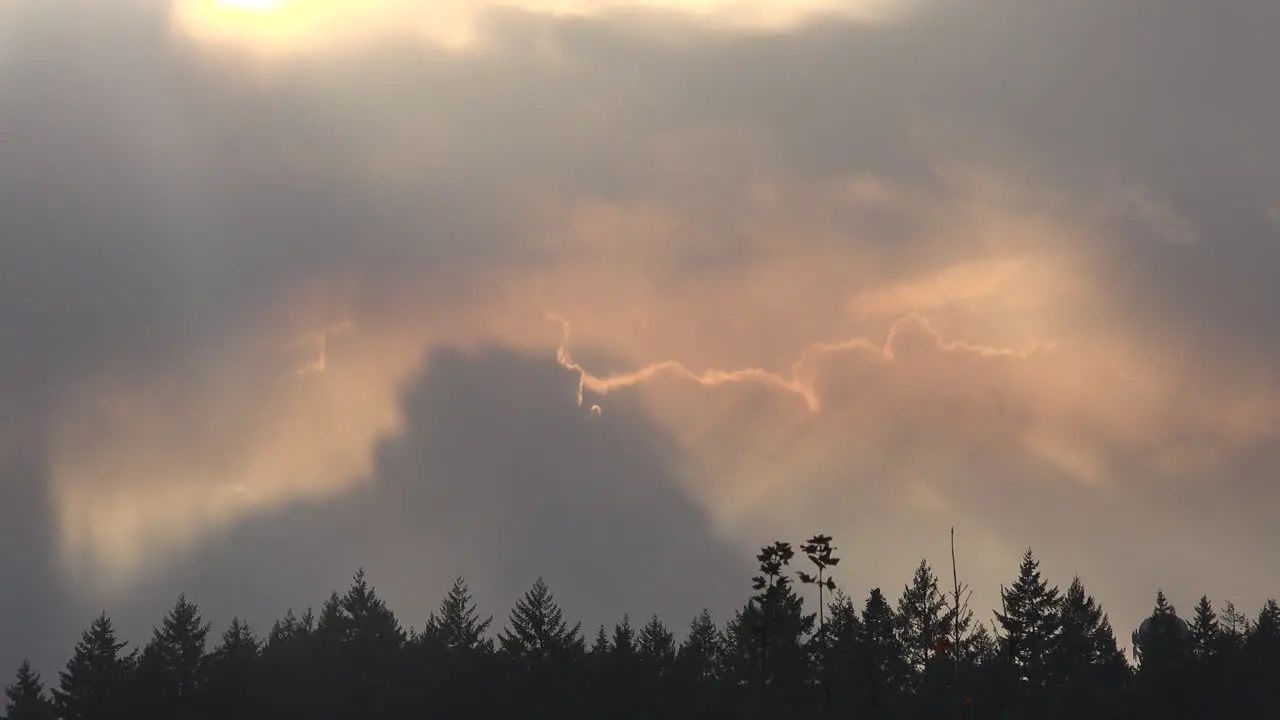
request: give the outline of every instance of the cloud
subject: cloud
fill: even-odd
[[[376,443],[371,472],[379,481],[325,501],[289,505],[244,521],[222,541],[192,551],[199,563],[178,564],[159,577],[145,578],[124,622],[137,633],[145,632],[172,599],[172,584],[181,584],[214,617],[241,615],[263,628],[290,606],[300,609],[346,583],[355,567],[362,566],[405,623],[420,627],[457,574],[465,575],[483,609],[504,622],[508,608],[542,574],[573,618],[586,620],[586,628],[617,621],[623,613],[661,613],[676,628],[709,605],[725,619],[751,567],[709,524],[705,511],[688,498],[673,464],[678,454],[665,430],[634,403],[613,403],[607,416],[593,417],[570,401],[574,381],[543,354],[534,356],[486,345],[470,350],[442,348],[424,359],[396,396],[404,423]]]
[[[404,508],[390,528],[479,517],[484,495],[534,492],[502,485],[527,461],[556,500],[509,521],[540,551],[518,561],[596,564],[601,557],[543,532],[571,515],[564,497],[592,493],[610,452],[647,469],[624,480],[658,526],[665,507],[720,560],[778,537],[830,530],[849,548],[850,584],[893,584],[923,553],[945,552],[942,527],[957,523],[974,556],[973,585],[999,585],[1031,543],[1057,576],[1080,570],[1123,619],[1145,610],[1155,583],[1191,598],[1208,589],[1249,604],[1275,579],[1234,577],[1221,562],[1187,573],[1186,557],[1260,555],[1267,545],[1277,417],[1275,310],[1280,249],[1264,212],[1280,183],[1273,135],[1280,107],[1269,86],[1276,5],[1240,1],[1208,20],[1197,2],[1077,3],[929,2],[884,22],[827,13],[859,4],[788,4],[790,16],[723,18],[667,6],[449,4],[450,19],[433,5],[306,3],[255,14],[164,1],[121,6],[65,1],[0,5],[0,116],[0,228],[7,259],[0,271],[0,461],[8,525],[39,558],[5,558],[6,567],[47,567],[36,588],[125,606],[148,587],[165,596],[209,567],[211,585],[291,531],[309,539],[340,515],[350,533]],[[262,595],[275,603],[343,581],[350,568],[419,537],[390,533],[380,542],[333,544]],[[465,557],[468,573],[512,568],[511,535]],[[396,589],[411,604],[448,577]],[[1145,551],[1140,566],[1114,562],[1116,546]],[[1205,21],[1232,42],[1206,46]],[[652,456],[627,441],[661,445]]]
[[[782,4],[758,0],[468,0],[446,3],[425,3],[390,0],[172,0],[172,22],[180,32],[201,41],[245,46],[258,53],[291,55],[365,48],[371,43],[393,39],[427,42],[453,50],[472,50],[494,44],[502,19],[521,15],[573,19],[621,16],[634,21],[650,14],[660,19],[665,15],[691,19],[711,27],[758,31],[793,29],[816,16],[880,20],[893,17],[911,7],[918,0],[804,0]]]

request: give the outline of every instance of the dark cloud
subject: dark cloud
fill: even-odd
[[[493,347],[471,352],[443,350],[433,355],[403,393],[404,428],[380,444],[376,470],[370,482],[329,503],[285,508],[238,524],[196,556],[158,569],[134,601],[119,610],[131,637],[142,640],[180,586],[220,623],[239,613],[263,628],[290,607],[319,606],[331,590],[344,590],[353,571],[362,565],[405,623],[420,627],[455,577],[466,576],[483,608],[503,624],[511,604],[542,574],[570,616],[584,621],[587,632],[628,612],[640,617],[656,611],[679,628],[707,605],[723,618],[749,585],[751,559],[717,538],[704,511],[687,496],[673,464],[679,456],[671,438],[632,403],[612,404],[608,415],[596,416],[572,403],[576,380],[552,362]]]

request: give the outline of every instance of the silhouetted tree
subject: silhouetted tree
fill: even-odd
[[[574,681],[580,673],[579,663],[585,654],[585,643],[580,631],[580,622],[570,627],[545,580],[539,577],[532,586],[516,603],[509,616],[508,625],[499,635],[499,645],[517,674],[512,681],[513,692],[508,699],[507,712],[516,712],[531,704],[549,715],[570,713],[575,706],[573,699],[577,689]]]
[[[154,717],[179,719],[196,717],[203,704],[200,695],[205,681],[207,636],[211,626],[201,618],[198,606],[180,594],[174,606],[163,618],[160,627],[154,628],[152,638],[142,651],[137,670],[135,694],[142,694],[145,698],[135,698],[135,705],[140,708],[145,707],[147,714]]]
[[[1087,593],[1081,580],[1076,575],[1061,600],[1059,614],[1060,633],[1049,658],[1047,670],[1053,698],[1052,707],[1057,717],[1103,717],[1108,707],[1113,706],[1123,686],[1126,670],[1126,661],[1118,647],[1107,616],[1092,596]]]
[[[825,619],[826,601],[824,591],[835,591],[835,581],[825,574],[839,563],[839,559],[833,556],[834,548],[831,544],[833,537],[819,534],[812,537],[805,543],[801,545],[801,550],[815,567],[817,573],[812,575],[804,572],[797,572],[802,583],[818,586],[818,636],[815,643],[815,652],[822,692],[824,713],[829,716],[831,712],[830,678],[826,675],[829,664],[826,653],[830,644],[826,637],[826,624]]]
[[[1208,596],[1204,594],[1197,603],[1191,625],[1191,631],[1194,653],[1197,659],[1206,662],[1218,653],[1218,643],[1221,631],[1217,615]]]
[[[457,652],[488,652],[493,650],[493,641],[485,635],[494,620],[492,615],[481,620],[465,580],[459,576],[454,582],[445,598],[441,601],[438,612],[429,617],[424,630],[424,635],[431,636],[446,650]]]
[[[507,626],[498,637],[501,647],[510,656],[528,667],[557,659],[574,657],[583,651],[583,640],[580,633],[580,623],[569,626],[547,583],[540,576],[530,589],[519,599],[511,612]]]
[[[638,636],[638,649],[641,662],[661,676],[668,673],[674,663],[676,652],[675,635],[671,632],[656,614],[651,616],[649,620],[641,629]]]
[[[1106,613],[1077,576],[1061,594],[1042,577],[1030,551],[1023,556],[1017,582],[1002,591],[1002,607],[991,629],[974,622],[954,564],[948,597],[926,561],[918,564],[895,609],[878,588],[871,591],[861,609],[829,582],[822,535],[802,547],[820,560],[818,575],[800,578],[819,585],[823,607],[811,614],[787,579],[791,546],[780,542],[764,548],[753,594],[720,630],[707,610],[694,617],[681,644],[656,614],[637,628],[626,615],[609,632],[602,626],[588,655],[579,625],[570,625],[541,577],[516,603],[495,645],[464,581],[458,578],[420,632],[406,632],[360,570],[344,593],[332,593],[319,613],[286,611],[261,642],[245,622],[234,618],[212,651],[206,653],[209,626],[185,595],[159,620],[142,652],[127,652],[104,613],[82,634],[50,700],[35,670],[25,662],[5,692],[7,720],[209,720],[307,717],[312,720],[457,717],[660,718],[689,719],[855,717],[876,720],[1007,720],[1036,719],[1171,720],[1280,717],[1280,605],[1270,599],[1251,620],[1226,602],[1220,613],[1202,596],[1190,625],[1181,620],[1162,590],[1135,638],[1136,671],[1127,663]]]
[[[761,713],[792,712],[806,703],[803,694],[809,675],[809,667],[805,650],[805,639],[813,630],[817,615],[804,613],[803,600],[792,588],[786,569],[795,553],[789,543],[779,541],[765,547],[758,556],[760,574],[753,578],[753,588],[756,592],[747,606],[736,615],[727,634],[733,637],[741,660],[752,636],[756,641],[756,652],[750,654],[757,669],[757,708]]]
[[[128,643],[118,639],[111,619],[104,612],[95,619],[76,644],[73,656],[59,675],[59,687],[52,690],[58,716],[64,720],[122,720],[131,714],[127,698],[128,687],[136,664],[137,651],[121,654]]]
[[[601,625],[598,630],[589,653],[593,658],[602,659],[606,658],[610,650],[610,643],[604,625]]]
[[[5,688],[5,720],[54,720],[57,716],[52,700],[46,695],[45,686],[39,674],[28,661],[24,660],[19,667],[14,682]]]
[[[920,690],[929,666],[934,657],[940,653],[940,643],[947,641],[951,633],[952,616],[946,598],[939,589],[938,581],[927,561],[921,560],[916,569],[910,584],[906,586],[898,602],[897,615],[899,645],[909,673],[908,686],[912,693]]]
[[[222,634],[220,643],[207,659],[203,700],[211,711],[210,716],[221,718],[227,717],[246,718],[256,717],[259,713],[257,680],[259,671],[259,658],[262,645],[248,624],[234,617],[230,624]]]
[[[1280,717],[1280,607],[1275,599],[1268,599],[1260,611],[1246,639],[1243,654],[1243,674],[1252,690],[1251,704],[1258,717]]]
[[[694,680],[700,684],[713,682],[723,677],[724,638],[708,610],[704,610],[691,621],[687,637],[677,651],[677,664],[683,676]]]
[[[1018,680],[1036,686],[1042,685],[1046,679],[1046,664],[1053,653],[1060,632],[1059,591],[1057,587],[1050,587],[1041,575],[1038,562],[1029,548],[1024,554],[1019,570],[1019,577],[1011,587],[1001,592],[1003,612],[996,612],[996,618],[1003,632],[1004,651],[1011,662]]]
[[[862,617],[862,634],[863,668],[868,690],[868,706],[873,714],[880,713],[894,705],[898,696],[906,687],[909,672],[898,634],[898,620],[882,591],[878,588],[872,588],[864,605]]]

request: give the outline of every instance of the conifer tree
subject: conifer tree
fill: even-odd
[[[1060,634],[1048,662],[1047,672],[1056,698],[1053,704],[1067,715],[1096,717],[1115,702],[1126,675],[1127,663],[1118,648],[1107,616],[1093,597],[1087,593],[1081,580],[1076,575],[1060,602]]]
[[[1243,650],[1245,640],[1252,628],[1252,623],[1244,613],[1237,609],[1233,602],[1228,600],[1224,604],[1220,619],[1220,652],[1228,656],[1234,656]]]
[[[599,628],[592,645],[589,653],[593,658],[600,659],[606,658],[610,651],[610,646],[609,639],[603,623]]]
[[[1029,548],[1023,555],[1018,578],[1011,588],[1001,590],[1003,612],[996,612],[996,618],[1003,632],[1003,650],[1019,678],[1037,687],[1046,681],[1046,664],[1054,652],[1060,632],[1059,591],[1056,586],[1050,587],[1041,575],[1038,562]]]
[[[525,665],[535,665],[580,654],[583,650],[584,641],[580,633],[580,623],[569,626],[549,587],[543,578],[539,577],[528,591],[519,599],[510,613],[507,627],[499,634],[499,642],[503,650],[511,657]]]
[[[887,599],[879,588],[872,588],[865,602],[862,617],[862,628],[863,675],[867,684],[868,702],[873,712],[888,706],[906,686],[908,673],[897,630],[899,623]]]
[[[628,662],[635,657],[637,652],[636,643],[636,634],[631,624],[629,614],[624,614],[623,618],[615,626],[610,645],[613,656],[617,662]]]
[[[207,676],[204,697],[215,717],[250,717],[255,715],[258,662],[262,645],[248,624],[236,617],[222,634],[220,643],[209,656],[207,664]]]
[[[670,669],[674,662],[676,653],[676,646],[674,636],[655,613],[641,629],[638,636],[638,648],[640,659],[645,666],[661,675],[665,675]]]
[[[156,714],[168,717],[187,717],[194,713],[205,678],[207,637],[210,627],[201,617],[198,606],[180,594],[174,606],[163,618],[160,626],[153,629],[153,636],[141,655],[138,672],[141,683],[139,690],[149,695],[149,703]]]
[[[724,639],[710,612],[705,609],[690,622],[688,635],[677,651],[677,662],[683,674],[699,681],[712,681],[721,677],[724,648]]]
[[[899,645],[910,674],[912,688],[918,689],[923,680],[928,665],[936,653],[940,641],[946,641],[951,633],[952,615],[946,598],[940,590],[938,581],[927,561],[921,560],[914,573],[911,583],[905,587],[898,603],[897,617]]]
[[[1280,662],[1280,606],[1275,599],[1268,599],[1260,611],[1246,639],[1245,648],[1256,667],[1268,667]],[[1275,668],[1280,671],[1280,665]]]
[[[54,701],[59,717],[63,720],[123,720],[128,714],[126,692],[137,657],[137,651],[121,654],[128,643],[118,639],[113,623],[105,612],[95,619],[76,644],[73,656],[59,675],[59,687],[53,690]]]
[[[365,570],[357,569],[347,593],[341,598],[340,609],[347,621],[348,641],[370,647],[378,647],[385,651],[392,651],[401,647],[407,639],[407,635],[395,615],[366,579]]]
[[[1191,629],[1193,647],[1196,658],[1202,661],[1207,661],[1217,654],[1221,629],[1217,615],[1208,596],[1204,595],[1200,599],[1195,608]]]
[[[995,636],[988,630],[986,625],[978,624],[963,640],[963,647],[962,651],[965,661],[974,667],[981,668],[986,666],[999,656],[999,644]]]
[[[430,636],[448,651],[487,652],[493,650],[493,641],[485,635],[493,620],[493,615],[481,619],[473,602],[470,591],[464,579],[459,577],[454,582],[445,598],[440,603],[438,614],[433,613],[428,619],[423,634]]]
[[[836,590],[828,608],[829,621],[823,644],[824,656],[829,657],[831,665],[845,668],[850,667],[858,653],[859,644],[862,633],[862,620],[854,601],[840,590]]]
[[[19,667],[14,682],[5,688],[5,720],[54,720],[57,716],[52,700],[46,695],[44,682],[28,660],[23,660]]]
[[[1068,680],[1085,675],[1088,668],[1102,663],[1108,659],[1104,656],[1108,651],[1105,638],[1109,630],[1109,623],[1105,627],[1106,616],[1093,597],[1087,594],[1080,579],[1076,575],[1062,598],[1060,616],[1061,633],[1055,649],[1053,671],[1059,680]]]

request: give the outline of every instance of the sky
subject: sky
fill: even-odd
[[[747,597],[759,546],[831,533],[842,559],[836,581],[858,599],[876,585],[895,598],[921,557],[950,579],[948,531],[955,526],[959,573],[983,619],[1032,547],[1048,580],[1066,586],[1077,573],[1110,614],[1124,644],[1161,587],[1185,611],[1204,593],[1252,612],[1280,590],[1275,513],[1280,465],[1280,282],[1280,98],[1268,77],[1280,63],[1280,5],[1268,0],[803,0],[456,0],[446,3],[387,0],[0,0],[0,577],[0,664],[30,656],[51,676],[90,619],[105,609],[137,643],[183,591],[221,628],[235,614],[264,630],[287,609],[317,605],[361,566],[406,624],[420,627],[455,577],[464,574],[496,623],[539,575],[584,628],[657,612],[678,629],[705,606],[722,620]]]

